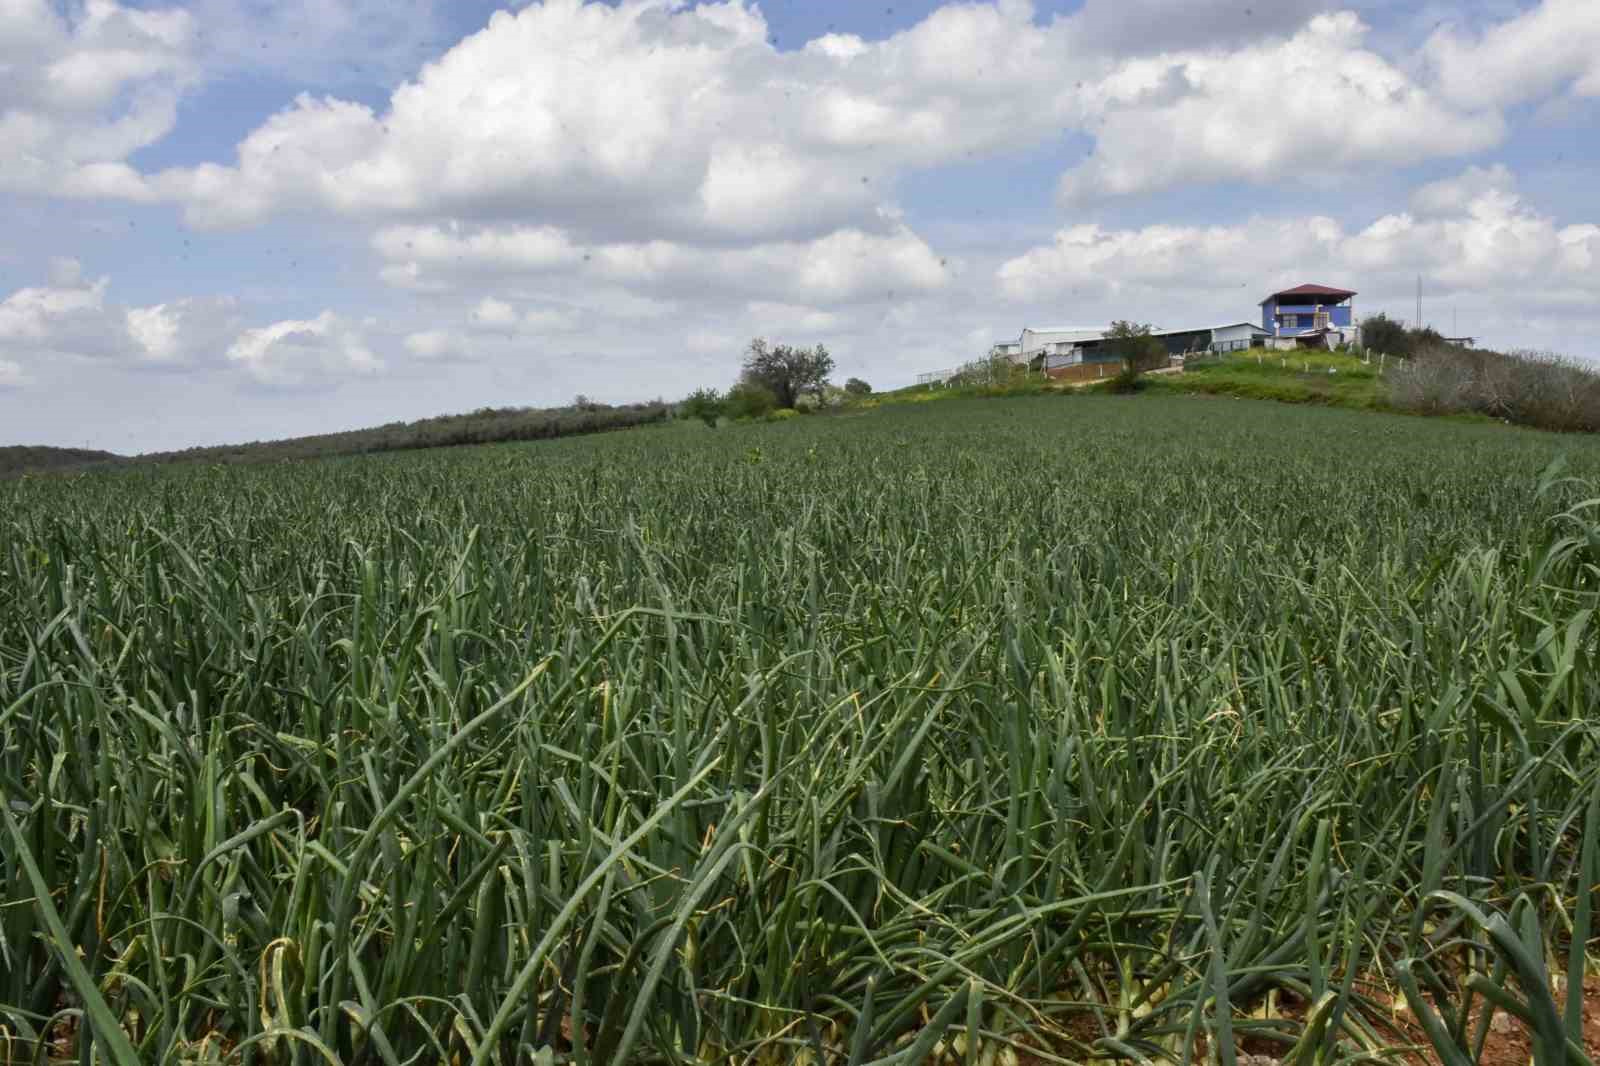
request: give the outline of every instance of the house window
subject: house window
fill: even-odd
[[[1280,317],[1282,326],[1286,328],[1298,328],[1300,324],[1298,314],[1282,314]]]

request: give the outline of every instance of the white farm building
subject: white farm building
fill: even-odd
[[[1041,328],[1023,328],[1019,341],[1006,346],[1015,352],[1014,360],[1032,365],[1039,363],[1047,370],[1084,363],[1117,361],[1106,347],[1108,329],[1063,327]],[[1216,326],[1179,329],[1153,329],[1151,335],[1161,340],[1171,355],[1244,350],[1265,342],[1271,333],[1258,325],[1246,321]]]

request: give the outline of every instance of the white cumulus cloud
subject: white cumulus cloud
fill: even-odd
[[[1476,107],[1507,106],[1566,90],[1577,96],[1600,97],[1600,10],[1593,0],[1541,0],[1520,14],[1477,31],[1455,25],[1442,26],[1429,40],[1424,52],[1437,74],[1439,87],[1450,99]]]
[[[282,320],[266,326],[244,330],[226,351],[226,359],[242,370],[257,384],[275,387],[302,387],[327,386],[349,377],[380,372],[386,364],[369,348],[361,324],[352,322],[327,309],[314,318],[303,320]]]
[[[235,302],[226,298],[181,298],[149,306],[123,306],[108,299],[109,277],[86,281],[75,259],[55,259],[51,264],[48,284],[21,288],[0,299],[0,356],[17,366],[39,365],[59,359],[94,359],[132,369],[157,369],[214,365],[238,325]]]
[[[195,26],[189,14],[176,8],[137,8],[106,0],[59,5],[46,0],[8,0],[0,5],[0,145],[0,192],[149,199],[155,194],[126,160],[132,153],[161,139],[174,127],[180,95],[199,75],[192,54]]]
[[[1505,123],[1496,111],[1462,112],[1448,106],[1389,61],[1363,46],[1367,28],[1353,12],[1318,16],[1294,36],[1229,52],[1179,52],[1130,62],[1106,81],[1107,107],[1091,124],[1097,141],[1090,159],[1063,176],[1059,190],[1067,202],[1095,196],[1135,194],[1186,183],[1231,180],[1266,183],[1301,169],[1338,170],[1391,167],[1474,152],[1494,145],[1504,136]]]
[[[17,365],[34,364],[65,357],[105,360],[130,368],[186,367],[215,362],[238,324],[234,301],[224,298],[181,298],[149,306],[123,306],[108,300],[109,277],[86,282],[76,259],[56,259],[50,265],[50,280],[46,285],[21,288],[0,299],[0,354]]]
[[[723,248],[663,240],[577,245],[560,232],[544,228],[408,228],[382,231],[374,245],[387,262],[380,275],[400,287],[440,290],[519,277],[557,276],[623,287],[635,293],[667,297],[718,295],[725,299],[759,299],[819,303],[840,303],[937,290],[948,282],[947,266],[929,245],[904,225],[890,223],[894,228],[883,234],[848,227],[811,240],[744,243]],[[511,310],[491,297],[480,303],[474,318],[486,327],[504,327]]]
[[[407,227],[456,217],[494,223],[510,257],[564,254],[540,242],[551,228],[578,241],[645,238],[687,243],[810,239],[841,228],[881,229],[895,178],[910,171],[1027,148],[1078,130],[1096,137],[1094,154],[1062,180],[1066,196],[1137,193],[1191,180],[1275,181],[1305,166],[1309,152],[1323,169],[1398,164],[1480,150],[1504,135],[1498,112],[1453,107],[1366,44],[1366,28],[1353,12],[1310,16],[1320,3],[1294,0],[1246,17],[1220,0],[1205,0],[1174,14],[1157,0],[1137,0],[1153,17],[1138,21],[1125,3],[1092,2],[1072,16],[1041,22],[1030,3],[946,4],[912,27],[879,41],[831,33],[790,52],[774,48],[759,8],[738,2],[679,6],[644,0],[608,4],[545,0],[495,17],[395,90],[385,108],[306,93],[239,142],[235,161],[170,170],[155,181],[199,226],[246,226],[283,212],[329,212],[391,221],[385,238],[405,239]],[[1131,39],[1120,29],[1135,21],[1150,28]]]
[[[402,343],[408,352],[420,359],[427,360],[442,360],[462,358],[467,348],[466,340],[452,331],[438,329],[431,329],[411,333],[405,336]]]

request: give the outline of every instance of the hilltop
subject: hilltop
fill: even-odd
[[[126,457],[109,452],[97,450],[43,446],[0,446],[0,476],[10,476],[25,473],[63,471],[126,461]]]
[[[661,422],[669,417],[671,408],[661,401],[613,406],[580,399],[570,406],[551,408],[512,407],[484,408],[465,414],[447,415],[334,433],[125,456],[80,449],[23,446],[0,448],[0,477],[31,473],[58,472],[110,464],[145,465],[192,461],[215,463],[253,463],[519,440],[553,439]]]
[[[1501,421],[1554,430],[1588,430],[1600,423],[1600,377],[1588,368],[1558,358],[1434,347],[1403,362],[1336,351],[1271,351],[1258,348],[1192,359],[1180,369],[1145,374],[1138,386],[1143,393],[1220,395],[1287,403]],[[253,463],[522,440],[551,439],[661,423],[689,411],[664,401],[612,406],[582,400],[557,408],[493,408],[335,433],[126,456],[85,449],[45,447],[0,447],[0,477],[29,473],[62,472],[114,465],[146,465],[178,462]],[[1068,382],[1048,379],[1016,366],[985,380],[958,384],[920,384],[859,397],[837,390],[844,410],[865,411],[884,406],[965,398],[1107,392],[1112,381]],[[764,421],[795,416],[796,409],[767,412]]]

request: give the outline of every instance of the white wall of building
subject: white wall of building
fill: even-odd
[[[1260,327],[1249,324],[1236,324],[1212,329],[1212,350],[1221,351],[1240,350],[1265,339],[1267,335]]]

